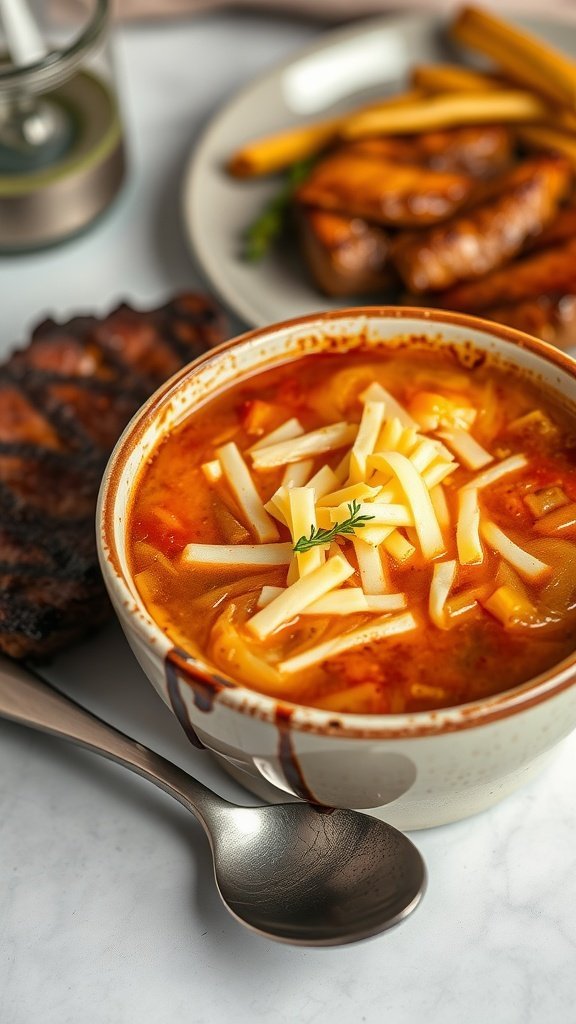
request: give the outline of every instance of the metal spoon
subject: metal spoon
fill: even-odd
[[[17,663],[0,658],[0,716],[70,740],[133,770],[171,795],[195,815],[206,831],[212,848],[217,886],[225,906],[238,921],[262,935],[292,944],[315,946],[341,945],[372,936],[396,924],[413,911],[420,901],[426,884],[425,866],[418,851],[403,834],[373,817],[350,810],[320,811],[303,802],[259,807],[241,807],[219,797],[176,766],[88,712]]]

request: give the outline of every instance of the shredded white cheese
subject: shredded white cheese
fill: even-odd
[[[519,546],[510,538],[494,523],[490,521],[483,521],[481,525],[481,534],[488,545],[492,548],[522,576],[530,581],[538,581],[552,573],[552,567],[533,556]]]
[[[527,458],[523,455],[518,455],[510,456],[494,466],[486,470],[463,486],[467,488],[471,488],[482,489],[492,484],[504,476],[517,471],[523,468],[527,465]]]
[[[401,564],[409,560],[415,554],[416,549],[402,534],[399,530],[394,530],[383,542],[383,547],[394,560]]]
[[[292,538],[295,546],[301,537],[308,537],[317,527],[314,489],[307,487],[296,487],[289,490],[289,496]],[[309,550],[302,553],[298,552],[296,556],[299,576],[303,577],[321,566],[324,562],[324,549],[320,546],[314,546]]]
[[[233,441],[217,449],[218,458],[224,475],[229,486],[237,501],[246,521],[246,525],[254,532],[258,540],[262,543],[274,541],[279,538],[278,530],[274,522],[266,510],[256,488],[249,471],[237,446]]]
[[[308,481],[308,486],[314,488],[317,501],[338,487],[339,481],[335,473],[328,465],[323,465]]]
[[[447,453],[448,457],[442,452],[441,447],[438,442],[430,438],[426,438],[421,440],[409,455],[410,460],[414,466],[421,474],[433,464],[439,457],[445,462],[453,462],[453,457],[451,453]]]
[[[281,442],[290,440],[305,433],[304,428],[295,417],[286,421],[274,430],[261,438],[246,451],[251,453],[262,448],[270,446]]]
[[[429,596],[429,611],[430,617],[436,626],[441,629],[447,629],[447,622],[445,610],[445,605],[456,575],[457,563],[453,560],[435,564],[432,579]]]
[[[376,444],[374,450],[380,452],[393,451],[397,450],[398,446],[401,441],[404,431],[401,421],[397,416],[386,420]]]
[[[431,560],[444,552],[445,546],[428,490],[421,476],[407,457],[397,453],[386,453],[388,454],[372,457],[382,460],[382,465],[390,469],[404,492],[406,501],[412,513],[415,528],[423,555]]]
[[[372,526],[369,524],[363,528],[358,530],[357,535],[364,543],[376,548],[384,544],[385,540],[395,531],[396,527],[392,525],[384,526]]]
[[[330,492],[322,496],[317,502],[320,507],[329,507],[341,505],[354,501],[361,501],[368,498],[376,498],[381,491],[381,487],[372,487],[365,483],[357,483],[352,485]]]
[[[301,613],[311,603],[342,584],[354,571],[347,561],[339,556],[332,557],[323,565],[295,582],[263,609],[246,622],[247,629],[262,641],[280,627]]]
[[[388,417],[395,417],[399,419],[403,427],[412,427],[418,429],[418,425],[405,408],[379,383],[373,382],[364,391],[360,396],[360,400],[364,403],[371,401],[383,402],[386,407]]]
[[[314,460],[310,459],[297,463],[289,464],[286,468],[282,478],[281,486],[290,487],[301,487],[307,483],[314,467]]]
[[[464,565],[479,564],[483,562],[484,554],[479,534],[480,520],[480,509],[478,499],[478,491],[474,488],[460,490],[458,497],[458,515],[456,537],[459,563]]]
[[[385,619],[381,622],[355,630],[336,639],[328,641],[281,662],[277,667],[281,673],[292,674],[303,670],[354,648],[364,646],[379,640],[411,631],[416,628],[417,622],[411,611],[394,617]]]
[[[256,470],[262,470],[274,468],[339,449],[352,443],[357,435],[358,425],[342,422],[333,424],[299,436],[291,440],[278,443],[251,451],[253,465]]]
[[[493,456],[480,445],[472,435],[465,430],[454,428],[453,429],[440,431],[438,436],[445,440],[462,464],[467,468],[473,470],[480,469],[493,461]]]
[[[430,491],[436,486],[441,483],[458,468],[458,463],[447,463],[440,458],[426,469],[422,474],[422,480],[425,485]]]
[[[451,525],[451,517],[445,491],[441,483],[430,488],[430,495],[439,525],[442,530],[448,530]]]
[[[257,601],[257,607],[260,608],[266,607],[269,603],[277,597],[283,592],[284,588],[272,586],[263,586]]]
[[[367,472],[367,458],[373,451],[377,441],[384,418],[386,407],[383,402],[367,401],[364,406],[359,428],[351,453],[349,472],[349,478],[352,483],[365,481]]]
[[[358,515],[370,517],[370,527],[382,525],[387,526],[410,526],[414,525],[413,515],[405,504],[399,504],[367,503],[359,502],[357,507]],[[344,521],[349,517],[348,504],[342,504],[330,510],[330,518],[333,523]]]
[[[379,548],[371,545],[358,537],[354,535],[353,544],[357,560],[364,593],[368,595],[384,594],[390,590],[388,575],[383,560],[386,556],[385,552],[381,552]]]
[[[181,559],[184,564],[227,565],[233,567],[239,567],[281,565],[288,565],[292,557],[292,543],[280,543],[245,545],[225,545],[190,543],[182,550]]]

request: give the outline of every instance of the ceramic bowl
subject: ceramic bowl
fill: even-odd
[[[412,344],[460,346],[464,358],[473,360],[488,352],[501,363],[519,367],[564,403],[576,407],[576,363],[551,347],[512,330],[459,314],[393,307],[359,309],[312,316],[252,332],[203,356],[162,387],[132,420],[115,449],[104,477],[99,501],[98,526],[101,565],[112,602],[130,644],[146,675],[176,716],[192,743],[206,748],[251,791],[270,800],[304,798],[330,805],[365,809],[402,829],[422,828],[456,820],[487,808],[530,778],[542,766],[560,740],[576,726],[576,655],[519,687],[473,703],[433,711],[391,716],[340,714],[279,702],[228,680],[200,658],[176,650],[144,608],[130,574],[126,549],[127,513],[141,466],[170,430],[217,391],[266,366],[327,349],[345,354],[361,345],[376,349]]]

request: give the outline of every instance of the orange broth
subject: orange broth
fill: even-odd
[[[376,354],[316,355],[254,375],[215,397],[166,438],[142,470],[135,490],[128,531],[131,567],[142,598],[151,615],[176,646],[198,654],[242,684],[291,702],[342,712],[392,714],[463,704],[514,687],[555,665],[574,650],[576,590],[576,528],[568,523],[543,535],[536,530],[537,519],[525,500],[528,495],[562,493],[565,508],[576,502],[576,424],[569,414],[551,404],[538,387],[517,372],[484,363],[467,370],[452,351],[414,351]],[[409,410],[417,406],[422,392],[461,397],[477,412],[470,434],[499,461],[522,452],[528,464],[478,492],[481,512],[517,543],[553,568],[544,582],[516,581],[535,613],[503,623],[473,596],[496,589],[496,580],[508,580],[502,558],[483,541],[483,564],[459,565],[448,601],[445,628],[440,628],[429,618],[428,603],[433,568],[418,548],[403,565],[385,555],[390,591],[404,593],[418,628],[346,651],[279,680],[275,668],[283,659],[372,622],[376,616],[359,612],[347,615],[298,615],[261,642],[251,635],[245,624],[255,614],[262,586],[286,587],[286,565],[245,567],[183,564],[182,553],[188,544],[255,544],[255,538],[225,480],[210,485],[201,465],[215,459],[216,448],[233,440],[242,452],[287,420],[296,416],[306,432],[342,420],[358,424],[363,410],[358,397],[372,381],[378,381]],[[442,484],[452,524],[458,519],[458,490],[479,473],[461,465]],[[251,473],[263,501],[268,501],[282,482],[284,467]],[[222,641],[230,622],[251,656],[239,660],[237,646]],[[454,528],[443,529],[447,549],[438,561],[457,558]],[[321,465],[337,466],[343,456],[340,449],[314,458],[314,473]],[[345,554],[356,570],[343,586],[360,586],[353,546],[348,544]],[[250,657],[273,671],[250,672]],[[291,541],[288,527],[277,523],[280,541]],[[472,592],[471,607],[460,601],[458,596]],[[414,529],[399,533],[415,542]]]

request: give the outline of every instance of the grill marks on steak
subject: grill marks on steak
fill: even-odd
[[[70,458],[68,454],[60,455],[46,451],[41,451],[35,446],[18,445],[19,451],[7,450],[0,445],[0,518],[2,522],[20,522],[40,520],[44,523],[51,519],[73,521],[89,517],[94,509],[94,491],[98,486],[105,464],[105,459]]]
[[[46,417],[37,411],[33,403],[18,385],[5,376],[0,382],[0,442],[10,445],[15,442],[41,446],[48,449],[57,450],[61,447],[58,432],[54,430]]]
[[[122,429],[143,401],[168,377],[210,347],[223,340],[223,323],[217,309],[206,297],[186,293],[155,311],[140,312],[124,305],[102,320],[81,316],[61,325],[48,320],[35,330],[28,347],[13,354],[0,369],[0,650],[16,658],[41,658],[53,654],[98,626],[108,616],[109,606],[97,562],[94,521],[97,494],[105,463]]]

